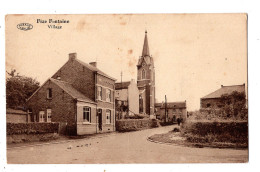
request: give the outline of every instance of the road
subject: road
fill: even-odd
[[[11,148],[7,150],[7,161],[11,164],[89,164],[102,163],[106,164],[125,163],[197,163],[201,162],[206,163],[223,163],[246,162],[248,161],[248,150],[223,149],[211,148],[196,148],[173,145],[161,144],[148,141],[147,137],[154,134],[165,133],[174,128],[171,126],[158,128],[126,133],[113,133],[100,137],[87,138],[75,140],[69,142],[54,144],[47,144],[39,146],[31,146],[19,148]]]

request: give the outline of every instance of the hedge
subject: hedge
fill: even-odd
[[[125,120],[120,120],[116,121],[116,130],[122,132],[135,131],[145,129],[158,127],[158,121],[154,119],[123,119]]]
[[[59,129],[59,123],[7,123],[7,135],[22,134],[35,134],[52,133],[58,133]]]
[[[192,121],[194,122],[188,122],[182,125],[182,132],[189,142],[222,142],[239,143],[248,144],[248,122],[244,121],[238,121],[234,122],[230,121],[224,121],[212,122],[208,121],[202,122]]]

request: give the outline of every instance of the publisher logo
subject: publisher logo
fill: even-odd
[[[21,23],[17,25],[17,28],[24,31],[31,30],[33,27],[33,25],[28,23]]]

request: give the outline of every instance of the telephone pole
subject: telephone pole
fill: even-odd
[[[168,117],[167,110],[167,98],[165,94],[165,122],[168,122],[168,118],[167,115]]]

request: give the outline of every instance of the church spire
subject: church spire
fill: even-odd
[[[150,56],[148,42],[147,35],[147,31],[145,31],[145,36],[143,48],[142,55],[142,57],[149,56]]]

